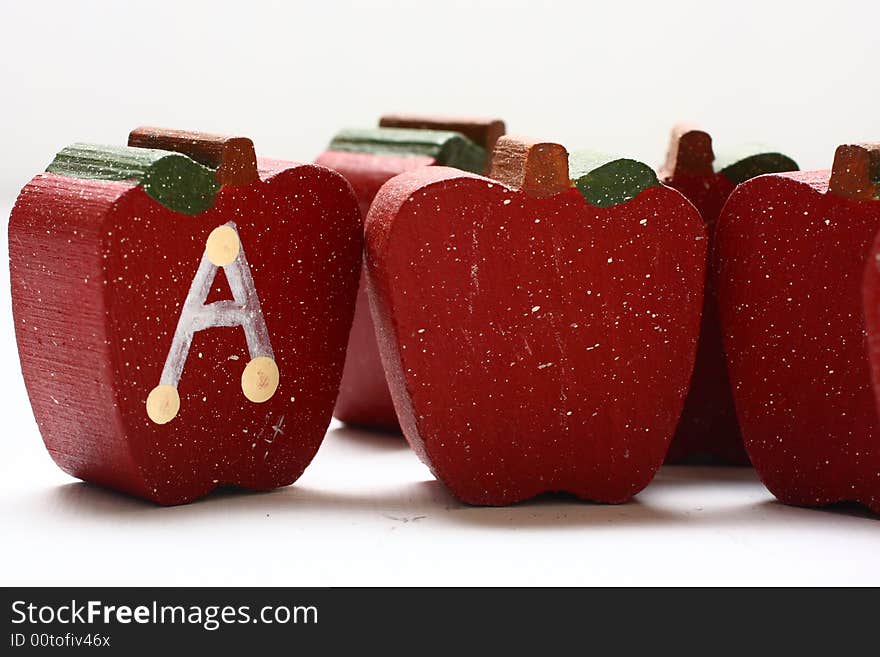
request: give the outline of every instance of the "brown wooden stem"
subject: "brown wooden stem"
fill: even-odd
[[[234,137],[152,127],[138,127],[129,134],[128,146],[150,148],[179,152],[208,167],[216,170],[216,179],[220,185],[244,185],[258,179],[258,173],[254,145],[248,137]]]
[[[502,120],[495,118],[469,117],[453,117],[434,115],[402,114],[391,114],[380,117],[379,127],[388,127],[439,130],[458,132],[462,134],[491,153],[499,137],[505,134],[506,127]]]
[[[521,190],[531,196],[538,197],[552,196],[571,187],[571,181],[569,177],[568,153],[564,147],[558,144],[545,142],[535,142],[512,136],[502,136],[497,143],[491,157],[489,176],[510,187]]]
[[[667,181],[672,180],[682,175],[695,175],[710,176],[714,173],[713,166],[714,156],[711,137],[707,132],[697,129],[693,124],[681,123],[675,126],[671,132],[669,148],[667,152],[666,160],[660,171],[660,178]]]
[[[831,176],[829,182],[829,192],[855,200],[880,200],[880,143],[842,144],[836,150]]]

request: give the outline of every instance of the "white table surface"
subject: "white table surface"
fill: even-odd
[[[296,485],[270,493],[219,492],[188,506],[162,508],[79,482],[61,472],[46,453],[32,416],[20,373],[11,322],[6,245],[3,238],[0,271],[0,358],[4,427],[0,439],[0,585],[527,585],[880,584],[880,520],[852,507],[810,511],[778,504],[749,468],[663,467],[653,483],[630,503],[617,506],[586,504],[567,498],[545,498],[507,508],[475,508],[456,503],[399,438],[356,431],[333,423],[315,460]],[[8,217],[9,203],[0,203],[1,214]]]

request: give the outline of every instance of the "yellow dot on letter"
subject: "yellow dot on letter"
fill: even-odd
[[[272,397],[278,388],[280,376],[279,371],[274,359],[267,357],[256,357],[249,362],[242,373],[241,382],[242,391],[248,400],[257,403],[265,402]]]
[[[148,416],[155,424],[164,424],[169,422],[178,414],[180,406],[180,399],[176,387],[166,384],[162,384],[157,386],[150,392],[146,401],[146,407]]]
[[[235,261],[238,256],[240,249],[240,241],[237,232],[230,226],[224,225],[216,228],[211,232],[206,242],[206,254],[213,265],[220,267],[224,267]]]

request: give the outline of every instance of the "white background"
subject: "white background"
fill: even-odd
[[[248,135],[262,155],[310,161],[340,127],[371,126],[384,111],[500,115],[511,132],[560,141],[568,147],[611,150],[658,164],[664,156],[668,130],[676,120],[692,119],[713,133],[718,152],[755,140],[774,145],[810,168],[827,168],[837,143],[879,139],[877,69],[880,2],[776,2],[522,3],[316,2],[0,3],[0,144],[0,210],[5,215],[20,187],[70,141],[122,143],[132,126],[148,124]],[[42,447],[19,374],[9,310],[8,271],[0,267],[0,355],[3,426],[0,445],[0,584],[682,584],[880,584],[880,522],[856,510],[799,510],[777,504],[748,469],[666,468],[632,504],[609,507],[551,498],[500,510],[457,505],[399,440],[333,428],[311,467],[296,485],[271,494],[218,494],[191,506],[163,509],[73,481],[56,468]]]

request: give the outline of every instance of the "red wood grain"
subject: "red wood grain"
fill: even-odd
[[[367,295],[364,272],[360,277],[352,326],[347,346],[345,364],[333,415],[345,423],[392,432],[399,432],[400,428],[381,361]],[[384,183],[401,172],[434,164],[433,157],[401,157],[350,152],[326,151],[316,159],[316,163],[341,173],[352,186],[357,197],[362,217],[366,217],[375,195]]]
[[[716,292],[716,269],[710,266],[707,271],[707,277],[699,345],[691,385],[678,426],[667,456],[668,463],[714,463],[736,465],[749,465],[749,459],[742,442],[723,349]],[[706,225],[709,238],[709,262],[714,260],[714,238],[718,219],[725,202],[739,181],[765,173],[796,170],[797,164],[785,155],[770,151],[743,153],[718,171],[710,134],[689,124],[679,124],[673,129],[666,161],[660,172],[661,180],[680,191],[697,207]]]
[[[712,268],[708,268],[699,342],[692,380],[679,423],[669,449],[666,461],[673,464],[697,461],[704,461],[746,466],[749,461],[741,438],[723,350],[715,289],[716,283]],[[722,206],[734,187],[723,175],[715,172],[711,135],[684,123],[674,128],[666,163],[659,173],[664,183],[680,191],[696,206],[705,223],[709,240],[709,258],[712,258],[715,228]]]
[[[335,416],[346,423],[390,432],[400,432],[400,426],[388,387],[375,336],[375,329],[368,302],[364,274],[362,274],[339,394],[334,412]],[[433,158],[421,156],[397,156],[327,150],[315,162],[339,172],[349,181],[355,191],[364,218],[379,188],[395,175],[418,168],[437,164]],[[497,119],[472,119],[457,117],[441,117],[426,115],[387,115],[380,120],[380,126],[388,127],[423,128],[435,130],[450,130],[460,132],[479,144],[490,149],[504,130],[504,123]]]
[[[718,227],[718,297],[724,342],[740,426],[747,451],[762,480],[782,502],[816,507],[840,501],[856,501],[880,513],[880,427],[871,383],[865,318],[876,295],[876,284],[868,257],[880,224],[880,203],[829,191],[830,171],[761,176],[740,185],[726,203]],[[836,176],[848,175],[846,158],[837,157],[834,168]],[[845,185],[837,189],[855,189],[859,185]]]
[[[660,185],[643,190],[634,200],[604,209],[589,205],[575,188],[543,197],[531,196],[490,179],[444,167],[428,167],[401,174],[386,184],[373,203],[366,224],[368,286],[377,323],[380,349],[403,432],[421,458],[458,499],[477,504],[507,504],[548,491],[567,491],[583,498],[603,502],[624,502],[648,484],[663,460],[685,396],[695,353],[702,299],[706,238],[700,215],[679,192]]]
[[[361,262],[362,230],[354,194],[341,176],[321,167],[261,160],[259,179],[248,184],[223,187],[210,211],[185,217],[158,204],[133,184],[71,178],[50,174],[38,174],[22,191],[11,215],[9,231],[13,308],[22,369],[33,409],[47,448],[58,465],[73,476],[165,504],[188,502],[225,483],[261,490],[289,484],[299,477],[321,443],[337,392]],[[265,403],[252,403],[243,396],[240,376],[250,356],[242,327],[211,328],[196,333],[178,387],[181,403],[179,415],[165,425],[152,422],[145,412],[145,399],[159,380],[184,301],[212,229],[234,220],[250,266],[280,373],[278,391]],[[226,283],[221,269],[213,285],[223,297]]]

